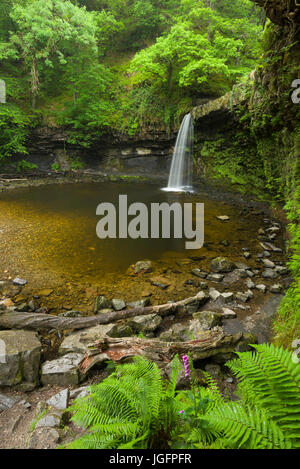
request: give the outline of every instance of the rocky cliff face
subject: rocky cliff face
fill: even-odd
[[[132,137],[122,134],[109,134],[105,135],[89,149],[85,149],[68,143],[68,134],[62,129],[45,127],[41,127],[34,130],[28,143],[28,160],[38,165],[39,169],[44,170],[50,170],[53,164],[60,167],[63,171],[71,169],[74,163],[79,161],[90,168],[96,169],[100,167],[115,167],[119,169],[138,169],[151,170],[159,172],[163,171],[167,172],[176,136],[176,133],[171,134],[167,134],[163,132],[152,132],[146,133]]]

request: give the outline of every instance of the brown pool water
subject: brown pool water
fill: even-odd
[[[219,255],[226,255],[234,261],[244,261],[242,248],[246,247],[258,253],[257,232],[262,223],[261,219],[250,212],[241,217],[242,207],[209,199],[208,195],[192,194],[178,194],[162,192],[157,185],[146,183],[141,184],[108,182],[87,184],[53,185],[22,189],[0,194],[0,279],[18,276],[26,279],[28,283],[24,291],[32,293],[44,288],[53,289],[52,298],[52,306],[61,303],[61,297],[65,298],[62,308],[89,307],[91,298],[96,292],[118,297],[125,296],[128,301],[151,294],[154,302],[181,298],[195,293],[194,287],[185,287],[184,282],[189,278],[193,278],[189,272],[194,268],[207,269],[211,259]],[[118,206],[119,194],[128,194],[128,204],[135,202],[142,202],[149,206],[153,202],[201,202],[205,204],[205,246],[198,250],[185,250],[185,240],[167,239],[154,240],[150,239],[99,239],[96,234],[96,225],[100,218],[96,214],[96,206],[102,202],[111,202]],[[154,263],[154,271],[150,274],[136,277],[132,277],[128,271],[129,266],[142,259],[151,259]],[[171,283],[170,287],[163,291],[151,285],[150,278],[164,275]],[[216,217],[221,215],[230,216],[229,222],[221,222]],[[219,243],[226,239],[231,244],[228,248]],[[255,259],[247,261],[250,266],[255,267]]]

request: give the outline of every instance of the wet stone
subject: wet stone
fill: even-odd
[[[134,265],[133,270],[135,274],[146,273],[151,272],[152,270],[152,262],[149,260],[141,260],[143,261],[139,261]]]
[[[79,384],[80,379],[79,365],[85,356],[83,354],[75,353],[69,353],[63,357],[53,360],[45,362],[42,366],[41,375],[41,380],[44,386],[49,384],[52,385],[66,386]]]
[[[224,275],[220,274],[210,274],[207,276],[207,280],[219,283],[220,282],[224,279]]]
[[[275,266],[274,262],[270,261],[272,260],[267,259],[263,259],[263,261],[262,261],[265,267],[270,268],[275,268]]]
[[[279,276],[278,275],[273,269],[268,268],[266,269],[262,272],[262,277],[264,278],[275,279]]]
[[[48,400],[47,401],[48,406],[53,407],[60,410],[65,410],[68,406],[69,393],[69,389],[65,389],[60,392],[52,397]]]
[[[194,269],[190,272],[194,275],[198,277],[203,279],[207,278],[208,274],[208,273],[203,271],[199,269]]]
[[[275,284],[270,287],[270,292],[273,293],[281,293],[283,290],[283,285],[279,284]]]
[[[234,268],[234,264],[228,258],[222,257],[217,257],[211,261],[210,266],[211,271],[218,273],[224,273],[231,272]]]
[[[267,289],[266,285],[262,284],[258,284],[257,286],[256,284],[256,289],[264,293],[265,293]]]
[[[114,310],[118,311],[123,310],[126,306],[126,305],[123,299],[112,299],[112,305],[114,309]]]
[[[105,309],[111,309],[112,307],[112,302],[104,296],[98,296],[95,301],[94,310],[96,312]]]
[[[27,280],[17,277],[13,280],[13,284],[19,286],[25,286],[27,284]]]

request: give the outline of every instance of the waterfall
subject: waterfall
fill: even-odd
[[[183,119],[178,134],[172,159],[168,183],[168,187],[163,190],[181,192],[192,190],[192,181],[193,151],[194,129],[192,114],[187,114]]]

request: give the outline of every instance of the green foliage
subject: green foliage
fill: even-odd
[[[110,377],[99,384],[92,386],[92,395],[76,400],[70,409],[73,414],[72,420],[88,429],[85,435],[69,445],[70,448],[108,448],[112,449],[147,448],[171,448],[200,449],[287,449],[300,447],[300,365],[291,352],[268,344],[252,346],[256,350],[249,352],[237,353],[238,357],[226,364],[239,381],[237,391],[240,401],[228,401],[222,396],[214,379],[206,373],[207,387],[199,387],[194,377],[194,372],[191,360],[189,377],[191,385],[191,390],[175,392],[179,372],[182,365],[176,355],[172,363],[172,373],[168,384],[163,382],[160,371],[155,364],[137,356],[131,364],[117,365]]]
[[[51,166],[51,170],[54,171],[59,172],[61,169],[60,165],[58,164],[60,163],[54,162]]]
[[[0,163],[6,159],[17,154],[25,154],[27,153],[25,145],[30,123],[30,117],[23,112],[19,107],[11,104],[0,104]]]
[[[194,385],[192,381],[192,391],[179,393],[178,397],[187,410],[187,414],[183,413],[184,422],[188,424],[176,443],[176,447],[185,447],[183,441],[188,441],[192,448],[205,448],[272,449],[281,449],[298,448],[300,444],[300,365],[298,360],[294,360],[292,353],[281,348],[277,348],[273,345],[264,344],[253,346],[256,351],[250,352],[237,353],[238,358],[226,364],[239,381],[237,393],[241,399],[236,402],[226,402],[217,391],[216,385],[211,379],[208,388],[193,389]],[[191,411],[191,406],[187,403],[193,401],[196,394],[200,405],[196,418]]]
[[[128,449],[133,448],[162,448],[167,447],[172,434],[176,429],[178,417],[176,404],[174,398],[178,367],[178,358],[173,365],[173,374],[167,387],[161,377],[160,371],[156,364],[136,356],[133,363],[117,366],[115,372],[98,385],[92,386],[92,394],[83,399],[77,400],[70,410],[74,413],[72,420],[88,429],[88,433],[70,445],[69,448],[95,448],[99,449],[108,448]]]
[[[25,160],[22,160],[18,162],[17,167],[17,171],[21,173],[24,172],[30,171],[36,169],[37,169],[37,165],[33,163],[29,162]]]
[[[292,353],[282,348],[278,348],[271,344],[253,345],[257,353],[252,352],[238,353],[239,358],[227,364],[230,369],[240,380],[239,389],[243,401],[248,403],[253,408],[264,410],[268,418],[272,420],[280,429],[284,435],[286,440],[290,440],[293,447],[300,447],[300,364],[293,359]],[[275,446],[279,445],[281,438],[274,440]]]
[[[110,98],[110,86],[112,82],[112,75],[109,69],[100,64],[92,65],[76,75],[76,85],[74,99],[67,103],[63,111],[58,113],[58,119],[61,124],[70,128],[68,143],[79,144],[84,147],[89,147],[112,123],[111,115],[113,108]]]
[[[281,303],[276,320],[274,324],[275,338],[275,342],[278,344],[288,345],[289,344],[300,335],[300,201],[300,185],[296,189],[292,194],[291,199],[287,202],[285,207],[289,223],[288,229],[290,234],[290,241],[289,241],[291,252],[289,263],[289,267],[294,277],[294,281]]]

